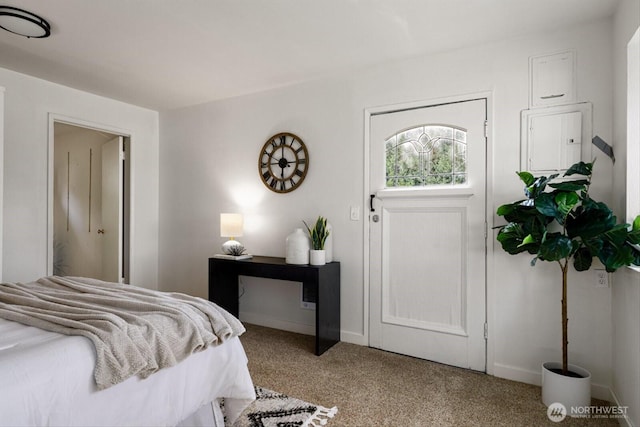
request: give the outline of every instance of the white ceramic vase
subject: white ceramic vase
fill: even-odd
[[[310,239],[307,234],[302,228],[296,228],[293,232],[286,237],[286,255],[285,262],[288,264],[309,264],[309,251],[311,247]]]
[[[547,407],[554,403],[560,403],[564,405],[569,416],[572,416],[572,408],[591,406],[591,373],[585,369],[578,366],[569,364],[569,371],[582,376],[579,378],[567,376],[552,371],[552,369],[562,369],[562,364],[557,362],[547,362],[542,365],[542,401]],[[578,410],[574,410],[574,414],[579,414]]]
[[[315,250],[311,249],[309,252],[309,258],[310,262],[308,262],[312,265],[324,265],[326,262],[326,251],[324,250]]]
[[[326,228],[329,232],[329,234],[326,240],[324,245],[325,255],[325,262],[328,263],[333,261],[333,229],[331,224],[327,222],[326,227]]]

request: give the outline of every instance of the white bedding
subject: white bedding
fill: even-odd
[[[175,366],[163,369],[143,380],[133,377],[121,383],[98,392],[93,375],[96,357],[93,345],[88,339],[80,336],[67,336],[0,319],[0,426],[174,426],[201,408],[221,397],[225,397],[225,408],[229,423],[233,422],[242,410],[255,399],[254,389],[247,367],[247,360],[243,347],[237,337],[192,355]]]

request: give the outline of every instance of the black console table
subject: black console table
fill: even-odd
[[[255,256],[251,259],[239,260],[234,260],[219,258],[209,258],[209,299],[237,317],[239,314],[238,275],[302,282],[304,288],[309,290],[316,297],[315,354],[320,355],[340,340],[340,262],[333,262],[320,266],[287,264],[283,258]]]

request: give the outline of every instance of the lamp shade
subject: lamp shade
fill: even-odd
[[[238,237],[243,235],[243,218],[242,214],[232,213],[220,213],[220,233],[221,237]]]

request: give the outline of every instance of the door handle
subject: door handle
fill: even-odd
[[[375,212],[374,204],[373,203],[376,196],[375,194],[371,194],[370,197],[370,212]],[[377,223],[379,220],[380,219],[378,214],[375,214],[371,216],[371,218],[374,223]]]

